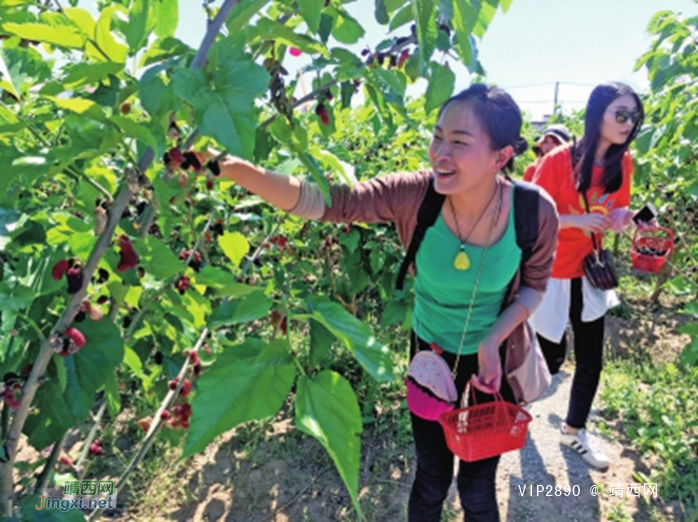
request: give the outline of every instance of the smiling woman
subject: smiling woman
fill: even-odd
[[[445,385],[454,391],[446,409],[460,400],[469,381],[477,390],[478,403],[493,399],[483,393],[500,392],[507,402],[521,402],[521,389],[512,379],[509,366],[515,357],[501,357],[516,345],[526,354],[532,348],[524,321],[536,307],[547,285],[559,224],[552,202],[531,185],[518,185],[500,172],[512,169],[515,152],[521,152],[523,141],[520,137],[521,114],[514,100],[503,90],[476,84],[447,100],[441,108],[429,150],[432,170],[388,175],[349,186],[330,186],[331,206],[327,205],[317,185],[256,167],[231,156],[220,161],[220,173],[269,202],[299,216],[331,222],[393,222],[416,275],[411,352],[414,360],[407,377],[408,398],[417,455],[417,471],[409,502],[409,521],[438,521],[453,477],[453,456],[448,447],[440,424],[420,407],[433,400],[428,387]],[[499,456],[459,464],[458,487],[465,515],[470,522],[499,520],[495,490],[495,479]],[[429,194],[437,194],[440,213],[433,224],[416,232],[421,209]],[[443,383],[425,374],[425,368],[413,368],[424,351],[441,362]],[[523,224],[516,216],[536,224],[534,246],[521,249],[519,231]],[[531,212],[514,212],[515,195],[525,192],[531,202]],[[205,160],[216,156],[212,151]]]

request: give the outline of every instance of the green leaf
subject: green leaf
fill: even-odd
[[[414,14],[411,5],[407,5],[399,10],[392,18],[389,25],[389,29],[391,32],[398,28],[411,22],[414,20]]]
[[[320,20],[325,0],[299,0],[298,5],[301,15],[312,33],[318,33],[320,25]]]
[[[39,23],[25,23],[21,24],[13,23],[6,23],[1,26],[4,32],[17,36],[25,40],[29,40],[43,42],[62,48],[82,49],[86,41],[86,36],[74,27],[66,25],[57,25],[53,26]]]
[[[687,324],[677,328],[677,331],[682,334],[690,335],[692,337],[698,337],[698,323],[690,323],[692,324]]]
[[[308,318],[314,319],[322,324],[351,352],[356,359],[373,378],[380,382],[392,381],[394,377],[392,373],[392,360],[388,347],[379,343],[374,334],[368,326],[346,311],[342,306],[323,297],[315,296],[310,296],[305,299],[310,314]],[[297,316],[299,319],[304,316]]]
[[[447,63],[444,65],[432,62],[431,67],[431,74],[429,78],[429,82],[425,96],[425,111],[427,114],[439,107],[452,95],[455,84],[455,75],[451,70]]]
[[[214,137],[230,154],[250,159],[254,151],[254,140],[257,123],[254,97],[267,91],[269,76],[264,68],[251,62],[227,61],[214,74],[214,83],[210,86],[201,70],[179,69],[175,72],[173,81],[177,94],[184,100],[192,104],[196,110],[196,121],[203,135]]]
[[[252,19],[254,17],[260,13],[269,0],[242,0],[234,7],[227,19],[226,24],[229,34],[234,34],[244,30]]]
[[[150,235],[143,239],[140,239],[134,243],[134,247],[140,258],[140,265],[144,268],[146,272],[161,280],[165,280],[185,271],[186,267],[183,262],[178,259],[169,246],[153,236]]]
[[[295,47],[304,52],[309,54],[318,53],[328,57],[328,50],[320,43],[306,35],[295,32],[292,28],[284,24],[264,18],[259,21],[254,33],[253,33],[256,38],[264,40],[272,39],[279,43]]]
[[[237,268],[240,264],[242,260],[249,251],[250,247],[249,242],[240,232],[226,233],[218,237],[217,241],[224,254],[233,264]]]
[[[97,47],[88,42],[87,49],[88,53],[94,58],[99,61],[109,61],[119,63],[125,63],[128,53],[128,47],[117,41],[111,31],[112,20],[115,14],[126,14],[125,8],[120,5],[113,5],[103,9],[95,27],[95,42]]]
[[[499,0],[499,5],[501,6],[503,13],[506,13],[509,9],[513,1],[514,0]]]
[[[121,403],[117,377],[115,372],[111,372],[107,377],[104,383],[104,389],[106,396],[109,413],[112,418],[116,418],[121,409]]]
[[[420,63],[419,68],[420,72],[420,76],[426,76],[427,68],[435,47],[437,37],[438,27],[436,20],[437,11],[435,0],[412,0],[412,7],[414,19],[416,20],[416,29],[418,41],[418,52]]]
[[[338,42],[349,45],[356,43],[364,36],[365,32],[364,28],[345,10],[339,7],[334,6],[327,9],[328,13],[334,11],[333,14],[331,34]]]
[[[216,361],[197,381],[197,391],[192,403],[193,414],[183,453],[183,458],[201,451],[220,434],[244,422],[271,417],[278,413],[291,389],[296,373],[293,357],[289,346],[284,339],[276,340],[268,344],[256,339],[248,339],[242,344],[230,347],[217,357]]]
[[[134,121],[126,116],[115,115],[110,118],[127,136],[134,138],[140,141],[144,144],[152,148],[155,152],[155,156],[158,157],[161,155],[158,144],[154,137],[148,128],[142,124]]]
[[[205,286],[216,291],[217,295],[232,297],[240,297],[248,295],[259,290],[257,287],[237,282],[237,278],[229,272],[210,266],[206,266],[197,273],[195,277],[195,284]]]
[[[298,389],[295,405],[295,423],[300,430],[316,438],[330,454],[350,494],[359,519],[363,519],[358,499],[358,477],[360,461],[360,451],[362,427],[361,416],[357,398],[350,384],[338,373],[326,370],[311,378],[304,375],[298,378]]]
[[[65,358],[68,381],[65,397],[73,414],[80,419],[85,419],[94,402],[94,394],[122,360],[124,355],[123,343],[119,329],[112,323],[105,319],[99,322],[87,321],[80,323],[77,327],[85,337],[86,343],[78,352]]]
[[[155,13],[156,21],[154,32],[159,38],[170,37],[174,36],[178,23],[178,8],[179,0],[159,0],[155,5],[156,15]]]
[[[94,84],[107,79],[110,75],[114,75],[120,72],[123,68],[123,64],[109,62],[95,63],[85,63],[83,62],[66,66],[65,70],[67,74],[62,83],[66,90],[74,90],[89,84]]]
[[[151,8],[150,5],[150,0],[132,0],[129,7],[129,14],[128,23],[125,23],[121,28],[129,48],[131,57],[145,45],[148,36],[153,29],[155,20],[149,16]],[[160,2],[155,2],[156,6]]]
[[[330,354],[332,345],[334,343],[335,339],[334,335],[322,324],[312,319],[309,319],[310,331],[310,363],[315,366],[320,365],[324,358]]]
[[[471,34],[477,23],[481,0],[454,0],[454,8],[453,27],[455,32],[456,38],[455,46],[462,63],[468,67],[470,67],[473,61],[474,55],[472,48]]]
[[[17,311],[25,309],[34,301],[35,295],[34,291],[30,288],[25,286],[19,285],[11,289],[0,283],[0,311],[8,310],[13,311]]]
[[[479,38],[483,37],[485,33],[496,13],[496,6],[491,5],[490,1],[485,1],[481,6],[478,15],[477,23],[473,30],[473,35]]]
[[[213,328],[240,323],[248,322],[259,319],[266,316],[271,309],[273,302],[262,291],[258,291],[241,298],[231,300],[217,307],[208,319],[208,327]]]
[[[54,102],[56,106],[70,111],[80,115],[86,116],[106,124],[109,121],[106,115],[100,106],[96,103],[94,101],[82,98],[72,98],[68,99],[51,96],[47,96],[48,99]]]
[[[181,103],[175,91],[174,85],[170,82],[169,84],[165,84],[164,80],[159,76],[160,67],[155,66],[144,73],[138,83],[140,99],[144,109],[148,112],[154,121],[165,115],[177,109]]]
[[[390,21],[386,5],[385,0],[375,0],[375,18],[378,23],[382,25],[387,25]]]

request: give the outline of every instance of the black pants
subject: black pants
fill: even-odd
[[[581,315],[583,306],[582,283],[581,278],[571,279],[571,297],[569,317],[574,335],[574,349],[576,365],[566,420],[566,424],[573,428],[584,428],[598,387],[602,366],[605,315],[591,322],[582,322]],[[537,336],[542,350],[548,364],[551,374],[556,374],[564,361],[567,345],[567,338],[566,333],[558,344],[539,335]]]
[[[411,414],[417,461],[417,469],[409,500],[408,511],[408,522],[440,522],[442,509],[453,478],[454,455],[447,447],[442,427],[438,422],[428,421]],[[459,461],[457,482],[460,499],[465,515],[465,520],[469,522],[496,522],[500,520],[496,498],[495,482],[499,456],[474,462]],[[460,357],[456,382],[460,400],[466,383],[478,370],[477,354]],[[505,400],[514,402],[513,394],[504,377],[500,392]],[[494,397],[476,391],[477,403],[492,401]],[[442,357],[452,369],[457,356],[445,352]],[[411,355],[415,355],[417,348],[414,334],[412,334]],[[420,351],[429,347],[421,338],[418,342]]]

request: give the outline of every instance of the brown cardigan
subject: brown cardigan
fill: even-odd
[[[322,197],[316,187],[304,183],[300,200],[292,212],[303,217],[310,217],[332,222],[361,222],[365,223],[394,222],[402,247],[406,250],[411,241],[417,220],[417,211],[426,193],[431,173],[427,171],[398,173],[358,183],[352,187],[341,185],[331,187],[332,207],[327,207],[319,201]],[[538,221],[539,231],[531,256],[515,275],[505,302],[505,308],[515,300],[522,285],[541,293],[545,291],[550,274],[558,237],[559,220],[555,205],[546,192],[541,190]],[[531,346],[530,338],[531,330],[523,323],[514,329],[507,340],[507,356],[505,362],[505,374],[519,403],[522,396],[520,385],[511,377],[511,371],[521,366]],[[517,346],[524,349],[514,350]]]

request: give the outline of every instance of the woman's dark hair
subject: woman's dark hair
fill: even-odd
[[[508,93],[499,88],[481,84],[472,84],[471,86],[450,98],[440,107],[439,118],[452,103],[464,103],[471,106],[479,123],[490,138],[490,148],[496,151],[510,145],[513,147],[515,155],[522,154],[527,148],[527,143],[520,135],[522,120],[520,109]],[[513,171],[513,156],[504,167],[504,171]]]
[[[634,126],[625,142],[620,145],[612,144],[605,153],[604,160],[604,171],[601,181],[605,193],[611,193],[617,191],[622,185],[621,161],[631,142],[635,139],[644,119],[644,110],[640,99],[633,89],[627,85],[619,82],[599,85],[591,92],[586,109],[584,135],[576,148],[575,163],[576,190],[581,193],[585,192],[590,186],[596,151],[599,143],[601,126],[603,122],[604,115],[609,105],[617,98],[626,95],[631,95],[637,104],[639,115],[638,121],[634,121]]]

